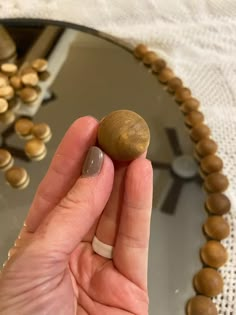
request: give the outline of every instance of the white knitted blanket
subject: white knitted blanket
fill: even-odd
[[[232,212],[227,217],[231,224],[231,237],[225,242],[230,252],[230,259],[227,265],[221,269],[223,275],[225,279],[225,287],[223,295],[216,298],[220,315],[236,315],[236,162],[236,28],[236,0],[97,0],[0,0],[0,18],[16,18],[21,17],[51,19],[70,22],[94,28],[111,36],[131,47],[141,42],[146,44],[166,59],[177,75],[182,78],[186,86],[190,87],[193,93],[201,102],[201,108],[212,131],[212,135],[219,145],[219,155],[224,159],[224,171],[230,180],[230,187],[227,193],[232,202]]]

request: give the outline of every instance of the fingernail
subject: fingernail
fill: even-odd
[[[104,156],[102,150],[95,146],[94,146],[90,148],[88,152],[85,160],[83,165],[82,172],[82,177],[89,177],[98,175],[100,172],[102,167]]]

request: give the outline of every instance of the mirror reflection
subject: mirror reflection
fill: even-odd
[[[192,277],[201,266],[198,251],[204,239],[200,229],[206,217],[202,210],[204,197],[201,187],[197,167],[193,157],[193,146],[184,123],[183,117],[172,97],[145,66],[135,59],[131,52],[124,48],[103,38],[95,31],[91,33],[65,27],[41,24],[29,25],[22,23],[11,23],[1,26],[0,31],[1,40],[0,59],[1,64],[8,62],[16,63],[21,70],[14,76],[25,75],[25,80],[35,80],[27,69],[36,58],[43,58],[48,62],[47,71],[42,67],[38,82],[35,82],[36,96],[29,93],[22,94],[16,87],[15,97],[9,96],[9,110],[0,115],[1,147],[10,152],[14,160],[14,164],[25,169],[31,179],[24,190],[13,189],[5,183],[4,171],[0,177],[1,194],[0,199],[0,264],[6,260],[8,250],[12,245],[22,225],[37,188],[46,171],[60,141],[68,128],[76,118],[90,114],[100,120],[113,110],[128,109],[136,112],[144,118],[150,127],[151,141],[147,157],[152,161],[154,172],[154,186],[149,267],[150,314],[154,315],[158,313],[164,315],[174,314],[183,315],[186,301],[195,293],[192,287]],[[25,135],[19,134],[26,125],[16,127],[16,122],[20,119],[25,119],[35,125],[41,124],[47,139],[45,145],[46,151],[42,147],[33,159],[31,151],[26,152],[27,130]],[[0,82],[5,79],[1,73]],[[17,80],[11,84],[17,86]]]

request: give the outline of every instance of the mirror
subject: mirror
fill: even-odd
[[[2,121],[0,127],[2,146],[6,141],[15,158],[15,165],[25,167],[30,177],[30,185],[25,190],[16,190],[5,184],[3,172],[0,177],[0,264],[6,260],[8,250],[12,245],[21,227],[38,185],[45,174],[55,150],[68,127],[77,117],[91,115],[100,119],[113,110],[128,109],[138,112],[147,121],[151,132],[151,143],[147,157],[153,162],[154,174],[154,188],[149,267],[150,315],[160,314],[165,315],[173,314],[178,315],[184,314],[185,305],[188,299],[195,294],[192,285],[192,278],[202,265],[199,258],[199,248],[205,242],[201,229],[206,216],[203,210],[204,194],[201,187],[196,164],[193,157],[193,145],[189,138],[188,130],[184,124],[183,116],[173,98],[158,81],[156,77],[125,48],[109,40],[103,38],[95,31],[82,32],[79,27],[72,29],[62,25],[46,25],[40,22],[27,24],[19,21],[4,24],[4,29],[12,40],[11,44],[12,50],[7,59],[21,64],[28,60],[40,57],[48,59],[50,75],[45,80],[39,82],[40,90],[37,100],[30,106],[22,104],[13,107],[16,117],[27,116],[34,122],[43,122],[48,124],[52,131],[52,139],[47,144],[47,156],[39,162],[25,160],[24,147],[25,142],[14,133],[14,122]]]

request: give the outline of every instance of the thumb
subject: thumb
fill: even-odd
[[[77,246],[92,226],[95,221],[101,214],[109,198],[113,185],[114,169],[113,164],[109,157],[104,154],[98,147],[92,146],[88,152],[82,170],[82,174],[69,192],[41,224],[35,234],[35,241],[40,241],[40,247],[44,250],[50,250],[70,254]]]

